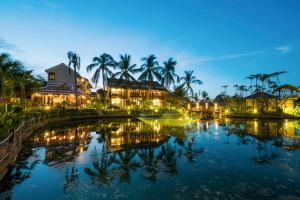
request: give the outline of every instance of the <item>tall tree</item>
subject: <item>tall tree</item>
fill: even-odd
[[[256,78],[252,75],[250,75],[245,78],[250,80],[250,88],[249,86],[251,94],[253,93],[253,89],[252,91],[253,85],[253,79],[254,79]]]
[[[202,96],[204,101],[206,101],[208,97],[208,93],[206,91],[202,91]]]
[[[141,65],[140,71],[142,71],[142,73],[139,77],[138,79],[142,81],[146,81],[151,82],[155,80],[155,79],[160,80],[161,80],[160,70],[162,69],[159,65],[157,59],[154,55],[150,55],[150,56],[142,58],[141,61],[145,62]]]
[[[192,84],[196,84],[200,85],[204,83],[202,81],[198,79],[193,75],[194,71],[190,70],[192,71],[184,71],[184,75],[185,74],[182,78],[181,76],[181,80],[183,80],[183,84],[187,91],[191,94],[193,93]]]
[[[236,84],[232,86],[236,89],[235,94],[236,96],[238,93],[239,86],[240,85]]]
[[[97,86],[99,82],[100,77],[102,76],[102,86],[104,90],[106,90],[107,80],[107,78],[113,74],[110,68],[114,68],[116,63],[115,62],[111,55],[104,53],[98,57],[94,57],[93,59],[93,63],[87,66],[87,72],[89,72],[95,69],[96,69],[92,78],[92,82]]]
[[[175,79],[177,79],[177,83],[179,81],[179,77],[176,73],[175,75],[175,66],[177,63],[173,58],[169,58],[168,61],[163,62],[164,65],[162,69],[161,70],[162,79],[161,80],[162,85],[166,86],[167,89],[169,89],[170,85],[175,83]]]
[[[259,88],[258,85],[258,80],[261,74],[253,74],[249,76],[253,76],[255,80],[255,92],[257,92]]]
[[[136,66],[136,64],[131,65],[131,56],[126,54],[124,55],[120,55],[120,61],[116,64],[116,68],[120,70],[114,74],[113,73],[113,77],[119,77],[119,79],[126,80],[127,84],[127,98],[128,100],[130,96],[129,87],[129,82],[131,81],[135,81],[135,78],[131,75],[141,71],[141,69],[137,69]]]
[[[116,64],[116,68],[120,70],[114,74],[113,73],[113,77],[119,77],[121,79],[128,81],[135,81],[135,78],[131,75],[141,71],[141,69],[137,69],[136,66],[136,64],[131,65],[131,56],[126,54],[124,55],[120,55],[120,61]]]
[[[0,74],[1,94],[1,101],[4,102],[6,98],[12,96],[13,92],[14,82],[16,80],[16,76],[15,75],[22,72],[22,63],[18,61],[11,58],[9,54],[3,53],[1,53],[0,56]]]
[[[281,84],[280,83],[279,76],[288,72],[284,71],[281,71],[279,72],[275,72],[271,74],[275,76],[276,76],[277,82],[279,87]]]
[[[262,91],[266,90],[265,89],[265,82],[269,79],[271,75],[267,74],[260,74],[258,78],[261,82]]]
[[[153,54],[149,56],[143,58],[140,60],[144,62],[141,66],[139,70],[142,72],[138,79],[138,80],[143,81],[147,81],[148,83],[149,88],[148,93],[148,98],[151,92],[151,88],[154,80],[156,80],[160,81],[161,79],[161,77],[160,72],[162,68],[160,67],[156,57]]]
[[[69,58],[69,61],[68,65],[70,70],[72,66],[74,70],[75,84],[75,91],[76,105],[76,109],[78,109],[78,96],[77,79],[77,70],[81,69],[80,68],[80,64],[81,60],[79,55],[77,53],[69,51],[67,54],[68,60]],[[70,71],[71,73],[71,70]]]
[[[226,91],[229,86],[227,85],[222,85],[224,86],[220,86],[224,88],[224,94],[226,97]]]
[[[241,97],[245,96],[244,95],[244,92],[247,92],[248,90],[247,86],[244,85],[240,85],[238,88],[240,92]]]

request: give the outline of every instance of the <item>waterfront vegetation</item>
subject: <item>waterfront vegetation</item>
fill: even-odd
[[[136,81],[135,74],[140,73],[137,80],[149,83],[150,89],[153,81],[158,81],[163,85],[168,88],[170,92],[167,101],[165,109],[182,109],[190,101],[189,97],[193,94],[191,85],[194,83],[201,84],[202,82],[193,75],[193,71],[186,71],[184,77],[181,77],[175,73],[176,61],[170,58],[160,66],[157,58],[153,55],[148,56],[141,59],[143,63],[139,68],[136,64],[131,64],[131,55],[120,55],[120,61],[115,61],[111,55],[105,53],[97,57],[93,57],[93,63],[87,66],[86,71],[94,73],[91,81],[97,86],[101,78],[102,80],[102,90],[99,90],[96,97],[85,107],[89,109],[95,109],[108,112],[110,110],[114,110],[114,106],[110,105],[107,100],[106,92],[107,78],[111,77],[121,79],[119,80]],[[50,112],[48,106],[38,105],[33,106],[30,97],[34,91],[39,91],[42,87],[46,85],[46,81],[40,76],[34,76],[32,70],[27,70],[23,63],[13,59],[9,54],[3,53],[0,56],[0,92],[1,96],[0,115],[0,125],[1,135],[5,136],[9,128],[16,128],[21,122],[33,116],[42,115],[47,112]],[[81,65],[80,56],[75,52],[67,52],[68,65],[70,69],[75,75],[75,100],[76,98],[75,109],[79,108],[77,89],[77,73]],[[151,105],[148,98],[144,98],[142,110],[158,110]],[[137,109],[128,97],[129,105],[128,109]],[[50,110],[59,113],[63,108]],[[172,85],[175,90],[170,90]]]
[[[93,58],[91,64],[86,67],[87,72],[93,72],[92,81],[96,87],[102,84],[102,89],[98,90],[96,96],[86,105],[85,109],[95,109],[99,111],[106,112],[133,113],[132,110],[142,110],[146,112],[157,112],[162,109],[165,110],[175,110],[180,113],[186,115],[186,111],[191,109],[197,107],[199,103],[215,103],[222,107],[222,111],[224,115],[255,116],[262,115],[268,112],[265,108],[269,101],[263,97],[263,93],[274,94],[283,100],[274,102],[277,109],[275,113],[284,117],[289,115],[300,116],[299,107],[285,108],[285,101],[292,97],[298,98],[299,87],[289,85],[282,85],[280,81],[280,76],[285,74],[285,71],[276,72],[268,74],[252,74],[246,77],[250,82],[250,86],[234,84],[235,92],[233,95],[228,94],[228,85],[223,85],[224,91],[214,99],[210,99],[206,91],[196,92],[193,88],[193,84],[201,85],[202,81],[195,76],[193,71],[188,70],[181,76],[175,72],[177,62],[172,57],[165,61],[160,65],[155,55],[150,55],[141,59],[143,65],[139,66],[131,62],[131,55],[125,54],[120,56],[119,61],[117,61],[110,55],[106,53]],[[30,95],[35,91],[39,91],[46,83],[45,79],[40,76],[34,76],[32,70],[27,70],[28,67],[21,62],[13,59],[9,54],[3,53],[0,56],[0,123],[1,137],[5,136],[9,128],[15,128],[24,120],[28,119],[33,116],[42,115],[50,111],[47,106],[39,105],[32,106]],[[148,83],[150,91],[153,81],[157,81],[167,88],[168,94],[165,100],[164,107],[160,108],[154,107],[148,97],[141,100],[142,107],[138,107],[134,101],[130,99],[129,90],[130,85],[127,83],[127,101],[128,105],[125,109],[121,109],[109,104],[107,97],[107,78],[115,78],[129,82],[132,81],[140,81]],[[81,63],[79,54],[71,51],[67,53],[68,65],[71,70],[75,73],[75,85],[77,85],[77,71],[80,69]],[[248,112],[244,99],[248,95],[253,95],[256,93],[261,94],[254,97],[258,107]],[[75,87],[76,99],[75,108],[80,109],[77,96],[77,86]],[[55,113],[63,112],[63,107],[58,109],[51,109],[51,113]]]

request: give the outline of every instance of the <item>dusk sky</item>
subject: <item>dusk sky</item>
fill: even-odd
[[[176,72],[182,76],[184,70],[194,70],[196,76],[205,83],[195,88],[208,91],[210,97],[213,97],[222,91],[221,85],[248,84],[249,81],[244,78],[252,73],[270,73],[276,71],[289,71],[282,76],[282,82],[300,86],[299,70],[300,66],[300,0],[286,0],[282,1],[270,0],[226,0],[170,0],[166,1],[156,0],[149,1],[135,0],[102,0],[96,1],[30,0],[26,1],[18,0],[0,0],[0,52],[8,52],[15,58],[24,62],[28,69],[34,69],[35,73],[45,76],[44,70],[62,62],[67,63],[67,50],[75,51],[81,56],[82,62],[80,73],[84,76],[91,78],[92,74],[87,74],[86,66],[91,63],[93,57],[105,53],[109,53],[118,61],[120,54],[131,54],[134,63],[141,65],[140,59],[151,54],[155,54],[161,63],[171,57],[178,61]]]

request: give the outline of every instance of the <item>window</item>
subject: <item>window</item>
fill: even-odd
[[[51,72],[49,72],[48,77],[49,80],[55,80],[55,73]]]

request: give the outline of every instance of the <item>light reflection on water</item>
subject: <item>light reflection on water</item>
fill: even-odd
[[[124,119],[111,121],[107,120],[82,124],[57,126],[48,128],[40,133],[33,136],[27,143],[15,166],[0,184],[0,198],[22,199],[90,199],[95,198],[112,199],[165,199],[296,199],[300,194],[300,148],[299,121],[279,121],[238,120],[226,119],[222,121],[196,121],[180,122],[164,120],[147,120]]]

